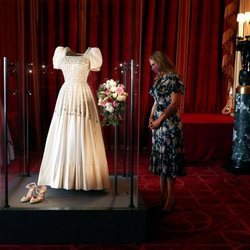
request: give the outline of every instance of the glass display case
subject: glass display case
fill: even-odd
[[[13,12],[11,16],[16,18],[15,26],[11,27],[15,32],[7,32],[4,41],[1,62],[1,77],[2,81],[1,94],[2,107],[1,112],[1,206],[0,217],[7,222],[6,228],[1,231],[1,235],[5,235],[12,226],[19,230],[19,236],[11,242],[35,242],[41,239],[38,232],[31,233],[32,240],[23,237],[20,225],[27,228],[29,223],[25,218],[29,215],[40,218],[38,222],[33,222],[37,227],[48,232],[47,242],[66,242],[74,237],[75,242],[85,241],[89,242],[96,241],[98,234],[101,241],[121,240],[123,236],[125,241],[143,241],[145,230],[145,211],[138,190],[139,147],[140,93],[140,28],[141,22],[140,17],[141,1],[90,1],[84,0],[62,1],[57,7],[58,1],[4,1],[9,12]],[[88,47],[97,47],[101,50],[103,61],[100,72],[91,71],[88,77],[88,83],[96,102],[97,110],[101,106],[98,102],[97,92],[100,85],[111,79],[124,86],[124,90],[127,94],[125,101],[125,107],[118,115],[118,123],[101,127],[107,157],[109,174],[110,188],[102,190],[70,190],[48,187],[43,200],[35,204],[19,201],[27,192],[28,183],[37,183],[38,175],[48,132],[59,92],[65,81],[62,71],[54,68],[52,62],[54,50],[58,46],[68,47],[79,54],[84,53]],[[52,230],[51,220],[63,229],[53,233],[53,239],[48,231]],[[69,221],[76,224],[74,228],[65,229]],[[97,234],[85,233],[88,227],[88,232],[99,230]],[[17,42],[13,47],[12,40],[14,35]],[[100,121],[104,120],[103,116],[99,113]],[[8,243],[8,237],[3,241]],[[86,239],[81,238],[83,233]],[[101,142],[96,141],[96,145]]]

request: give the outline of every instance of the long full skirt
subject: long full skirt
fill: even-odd
[[[76,84],[64,83],[59,93],[47,138],[43,157],[38,179],[38,185],[47,185],[53,188],[59,188],[81,190],[99,190],[109,188],[109,180],[108,167],[103,139],[98,115],[95,102],[90,88],[88,84]]]

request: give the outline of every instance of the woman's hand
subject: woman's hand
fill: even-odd
[[[160,127],[162,120],[159,118],[155,120],[151,119],[149,121],[149,128],[152,129],[156,129]]]
[[[151,125],[153,121],[153,118],[151,116],[149,119],[148,127],[150,128]]]

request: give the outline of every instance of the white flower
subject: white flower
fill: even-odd
[[[105,86],[107,89],[111,89],[113,87],[117,85],[116,81],[115,81],[112,79],[108,80],[107,80],[105,84]]]
[[[110,89],[111,92],[117,92],[117,87],[116,86],[112,86]]]
[[[102,98],[99,98],[98,101],[98,102],[99,107],[102,103]]]
[[[109,83],[111,87],[112,90],[112,87],[116,87],[117,83],[117,82],[112,79],[108,81],[110,82]]]
[[[117,93],[115,91],[112,95],[112,96],[115,100],[117,97]]]
[[[117,96],[116,100],[117,98],[117,101],[120,101],[121,102],[126,100],[127,95],[123,94],[118,96]]]
[[[105,104],[105,108],[108,112],[112,113],[114,110],[114,108],[111,103],[109,103],[109,102]]]

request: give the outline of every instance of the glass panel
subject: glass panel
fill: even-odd
[[[25,207],[20,201],[21,196],[28,192],[24,185],[37,180],[47,135],[53,114],[58,94],[65,80],[61,71],[53,69],[52,60],[56,46],[70,47],[73,51],[83,54],[90,47],[100,47],[103,59],[103,63],[100,72],[91,72],[88,78],[88,82],[96,101],[98,101],[96,96],[99,85],[109,79],[113,79],[125,85],[125,90],[128,94],[126,101],[126,108],[117,127],[111,126],[103,126],[102,130],[108,162],[111,183],[111,187],[108,193],[114,195],[119,201],[115,205],[125,207],[138,205],[138,182],[139,148],[140,77],[140,49],[141,1],[118,1],[114,0],[98,1],[75,0],[69,1],[61,1],[59,6],[57,6],[58,1],[50,0],[40,0],[36,1],[12,1],[13,13],[18,24],[15,35],[19,47],[14,48],[13,63],[13,73],[9,72],[8,83],[8,123],[15,151],[15,160],[11,161],[10,170],[10,192],[17,190],[16,197],[10,200],[10,206]],[[4,171],[1,167],[1,201],[3,198]],[[55,197],[56,202],[58,192],[48,197]],[[58,207],[66,205],[58,203]],[[92,207],[97,205],[94,201]],[[6,36],[7,41],[11,36]],[[53,201],[48,205],[53,206]],[[46,206],[41,202],[41,207]],[[7,48],[8,41],[5,42]]]
[[[5,158],[5,147],[4,128],[5,123],[4,118],[4,111],[3,104],[4,102],[3,87],[1,93],[0,113],[0,117],[1,119],[0,124],[1,132],[0,130],[1,135],[0,147],[0,173],[1,177],[0,182],[1,180],[0,191],[0,201],[2,206],[4,205],[5,199],[5,187],[6,189],[5,182],[5,173],[6,169]],[[6,71],[6,66],[4,66],[4,58],[2,58],[1,63],[1,70],[0,68],[1,76],[1,81],[3,84],[0,85],[3,86],[4,86],[4,80],[5,82],[6,77],[3,72]]]
[[[0,72],[2,85],[1,86],[0,109],[1,146],[0,159],[1,183],[1,202],[2,206],[8,206],[8,183],[11,183],[11,176],[18,175],[20,166],[18,160],[19,156],[18,152],[19,148],[18,141],[19,143],[19,131],[15,125],[18,121],[19,118],[17,114],[16,110],[18,110],[18,93],[17,88],[18,84],[17,73],[17,64],[9,61],[7,57],[3,57],[1,64],[1,70]],[[8,175],[10,178],[7,178]]]
[[[24,63],[18,60],[18,56],[19,52],[18,48],[19,44],[17,41],[20,34],[18,32],[18,28],[17,24],[19,24],[18,19],[19,18],[17,1],[1,1],[0,4],[1,17],[0,24],[0,37],[1,41],[0,54],[1,59],[0,60],[0,82],[2,83],[0,89],[0,99],[1,105],[0,109],[1,115],[0,125],[1,131],[1,181],[0,185],[1,189],[0,200],[1,198],[1,206],[4,207],[9,206],[9,195],[16,183],[13,181],[17,175],[19,176],[24,165],[23,162],[24,142],[23,138],[24,134],[22,132],[23,120],[21,117],[23,113],[22,108],[22,103],[23,96],[20,81],[22,77],[20,73],[24,67]],[[7,78],[6,99],[6,105],[4,105],[3,62],[3,57],[7,58],[7,65],[6,74]],[[4,127],[3,110],[6,109],[6,125],[7,149],[4,153]],[[8,175],[6,175],[5,166],[3,165],[7,165],[7,169]]]

